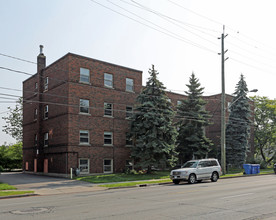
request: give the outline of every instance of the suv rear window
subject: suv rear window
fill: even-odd
[[[216,160],[211,160],[213,161],[210,161],[211,166],[218,166],[218,164]]]

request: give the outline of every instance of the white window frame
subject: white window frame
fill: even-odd
[[[79,166],[80,174],[89,174],[90,166],[90,162],[88,158],[79,158]],[[81,163],[81,160],[87,160],[87,167],[87,171],[82,171],[82,166],[85,167],[86,167],[86,165],[81,165],[80,161]]]
[[[109,117],[113,117],[113,104],[111,103],[106,103],[105,101],[104,106],[104,116]],[[111,108],[107,108],[107,107],[109,104]],[[105,114],[108,112],[110,112],[110,114]]]
[[[113,146],[113,132],[104,132],[104,145],[107,146]],[[106,143],[105,144],[106,140],[111,140],[111,143]],[[107,136],[110,136],[110,138],[107,138]]]
[[[111,159],[105,158],[107,159],[103,159],[103,172],[106,173],[113,173],[113,159]],[[107,160],[110,160],[111,161],[111,165],[105,165],[105,161]],[[105,170],[106,167],[110,167],[110,170],[106,171]]]
[[[130,92],[134,92],[134,80],[129,78],[126,78],[126,91]]]
[[[89,130],[80,130],[79,133],[79,141],[80,145],[89,145],[90,141],[89,134]],[[83,142],[85,141],[81,141],[81,138],[87,138],[87,141]],[[82,135],[84,134],[87,134],[87,136]]]
[[[180,106],[182,103],[182,101],[180,100],[177,101],[177,106]]]
[[[80,99],[79,110],[80,113],[85,114],[89,114],[89,112],[90,100],[88,99]],[[88,101],[88,105],[82,105],[83,103],[87,103]],[[82,111],[85,109],[87,109],[87,111]]]
[[[39,109],[35,108],[34,113],[34,120],[37,120],[38,114],[38,110]]]
[[[38,136],[39,135],[35,134],[34,141],[34,146],[37,146],[38,144]]]
[[[48,147],[49,143],[49,133],[47,132],[45,133],[44,134],[44,147]]]
[[[113,74],[108,73],[104,73],[104,86],[108,88],[113,88]],[[111,75],[111,79],[109,78]]]
[[[80,77],[79,82],[84,83],[88,83],[89,85],[90,81],[90,70],[86,68],[80,68]]]
[[[49,109],[48,105],[45,105],[44,108],[44,119],[48,119]]]
[[[126,119],[130,119],[132,117],[133,113],[133,106],[126,106]],[[131,112],[129,109],[127,108],[131,108]]]
[[[48,88],[49,80],[47,76],[45,79],[44,77],[44,91],[48,91]]]

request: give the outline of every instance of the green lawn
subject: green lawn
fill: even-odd
[[[26,194],[34,193],[34,191],[0,191],[0,197],[3,196],[17,195],[21,195]]]
[[[16,195],[20,195],[25,194],[34,193],[34,191],[17,191],[15,187],[5,183],[1,183],[0,181],[0,197],[3,196]]]
[[[16,188],[15,187],[5,183],[1,183],[0,181],[0,188],[1,192],[3,190],[15,190]]]
[[[123,174],[125,173],[119,174],[115,174],[97,175],[81,177],[77,177],[76,179],[79,180],[94,183],[106,183],[115,182],[134,181],[144,180],[161,179],[165,179],[169,178],[169,171],[159,171],[152,174]]]

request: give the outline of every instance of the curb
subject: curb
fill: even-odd
[[[2,199],[17,198],[26,197],[37,196],[40,194],[30,193],[32,194],[28,194],[16,195],[2,196],[0,196],[0,201]]]
[[[170,182],[156,183],[149,184],[151,183],[143,184],[141,184],[133,186],[125,186],[125,187],[123,186],[119,187],[107,188],[107,190],[118,189],[136,188],[139,187],[148,187],[156,185],[167,185],[172,184],[171,180]],[[276,175],[273,173],[269,173],[267,174],[245,174],[241,176],[234,176],[219,178],[220,179],[229,179],[234,178],[251,177],[255,176],[272,175]]]

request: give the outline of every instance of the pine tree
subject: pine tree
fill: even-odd
[[[137,98],[137,102],[138,104],[135,110],[136,113],[133,116],[133,120],[131,124],[131,135],[134,141],[134,145],[132,149],[131,154],[135,161],[137,166],[148,169],[148,173],[152,172],[150,167],[168,164],[173,165],[176,160],[175,144],[177,132],[173,125],[174,112],[165,92],[165,88],[162,83],[157,78],[158,73],[153,66],[149,71],[150,76],[144,88]]]
[[[176,149],[179,154],[179,162],[182,163],[188,160],[198,158],[205,158],[213,145],[211,141],[205,136],[204,131],[205,126],[210,125],[209,120],[210,116],[204,108],[206,103],[201,97],[203,93],[204,88],[200,87],[201,85],[198,80],[193,73],[192,73],[187,86],[189,90],[186,92],[187,96],[178,107],[178,116],[179,120],[177,123],[178,130],[177,145],[177,149]]]
[[[243,163],[244,163],[246,159],[246,155],[248,147],[248,140],[250,133],[250,112],[249,99],[247,98],[248,88],[243,75],[241,75],[240,79],[236,87],[232,104],[230,107],[230,113],[228,121],[226,128],[226,160],[227,164],[230,164],[235,167],[241,167]]]

